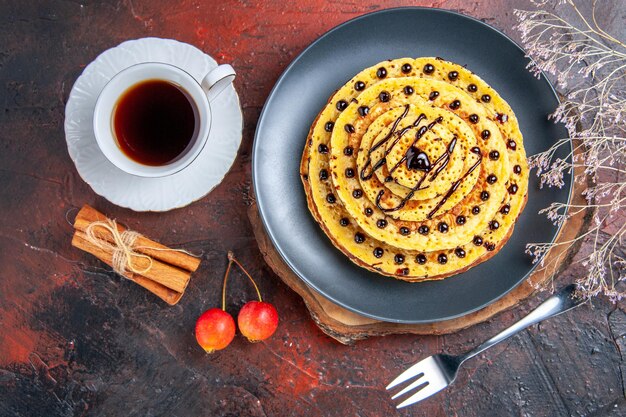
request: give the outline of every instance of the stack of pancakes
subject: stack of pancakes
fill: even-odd
[[[355,263],[368,269],[404,280],[417,281],[442,278],[465,270],[493,256],[507,241],[526,202],[529,172],[518,122],[509,105],[484,81],[462,66],[436,58],[404,58],[383,62],[361,71],[332,96],[311,127],[301,162],[301,172],[310,211],[333,243]]]

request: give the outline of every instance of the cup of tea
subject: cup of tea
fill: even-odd
[[[212,123],[211,102],[235,79],[235,72],[229,64],[220,65],[208,72],[200,82],[182,69],[166,63],[149,62],[134,65],[119,72],[107,83],[97,99],[94,111],[93,126],[97,143],[108,160],[120,169],[130,174],[143,177],[162,177],[176,173],[192,163],[207,143]]]

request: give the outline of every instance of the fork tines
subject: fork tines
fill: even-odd
[[[397,408],[402,408],[420,401],[440,391],[448,385],[447,380],[441,371],[439,365],[432,356],[417,363],[409,368],[390,383],[385,389],[389,390],[403,383],[413,379],[415,380],[391,397],[395,399],[408,393],[413,391],[413,395],[406,399],[397,406]]]

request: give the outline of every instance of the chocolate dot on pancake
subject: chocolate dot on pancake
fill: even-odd
[[[516,142],[512,139],[509,139],[507,142],[507,147],[512,150],[516,150],[517,146]]]
[[[348,105],[348,104],[345,100],[341,100],[337,102],[336,106],[337,110],[342,111],[346,109]]]

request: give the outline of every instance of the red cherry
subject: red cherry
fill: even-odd
[[[219,308],[212,308],[203,313],[197,320],[195,329],[195,333],[198,344],[208,353],[213,353],[214,351],[223,349],[229,345],[234,338],[236,329],[233,317],[225,311]]]
[[[270,303],[259,301],[250,301],[243,306],[238,315],[238,325],[241,332],[250,342],[255,342],[267,339],[274,333],[278,325],[278,314],[274,306]]]

